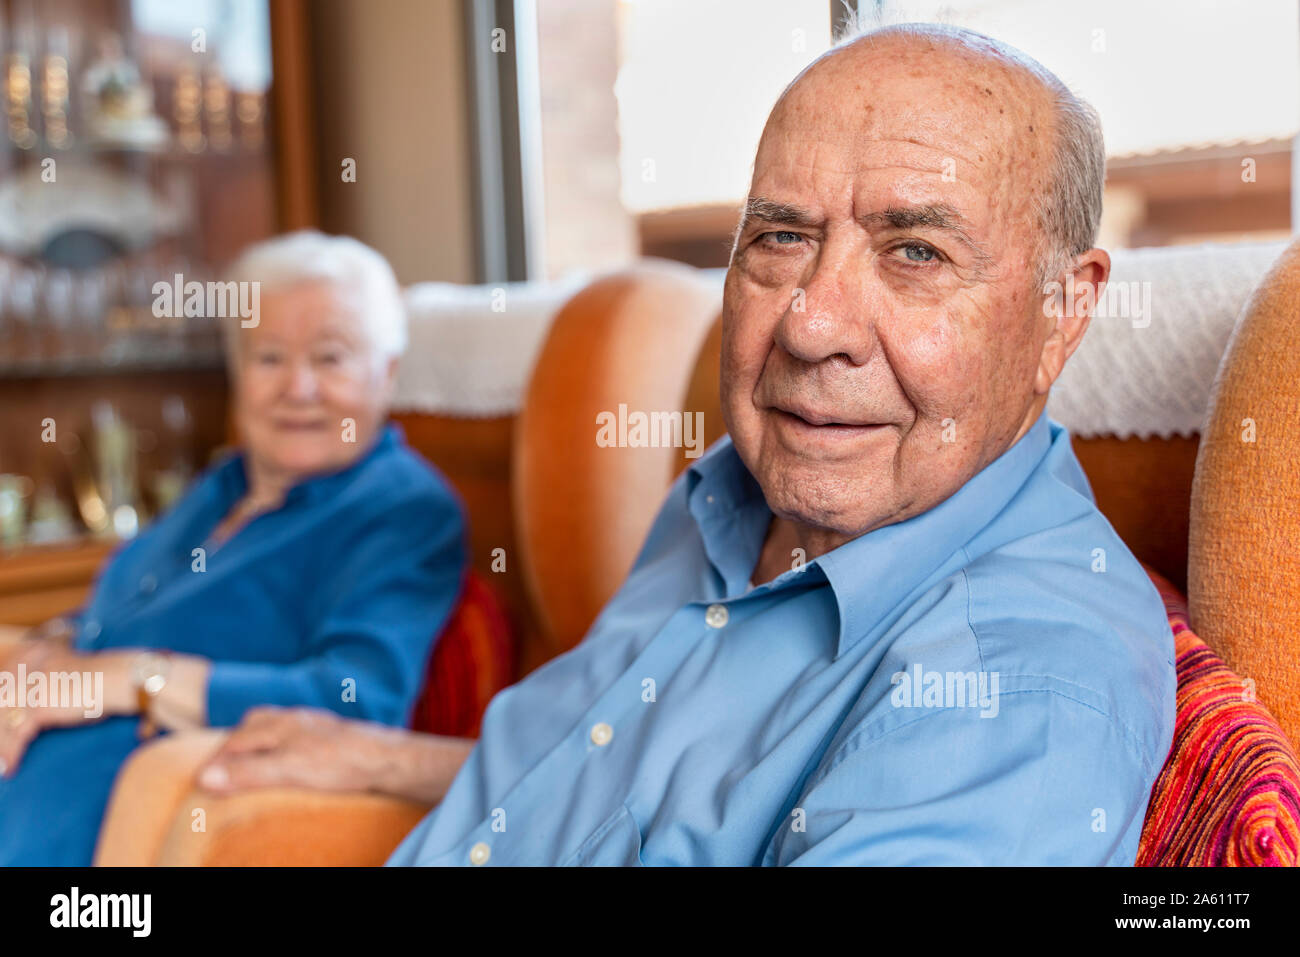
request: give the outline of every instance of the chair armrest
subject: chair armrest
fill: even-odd
[[[0,648],[17,643],[22,640],[26,633],[30,630],[30,626],[25,626],[5,624],[0,624]]]
[[[177,807],[192,787],[195,774],[220,745],[227,733],[218,729],[166,735],[139,747],[128,758],[118,773],[100,831],[94,862],[98,866],[148,866],[154,864]]]
[[[194,787],[194,776],[229,732],[207,730],[172,735],[136,750],[119,773],[101,831],[95,863],[102,866],[330,866],[381,865],[410,830],[429,812],[428,806],[379,795],[325,792],[296,788],[267,788],[220,796]]]

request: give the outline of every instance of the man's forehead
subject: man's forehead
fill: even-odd
[[[1027,144],[1032,151],[1052,124],[1051,100],[1042,84],[1024,70],[944,44],[933,45],[922,39],[915,43],[890,41],[878,46],[856,44],[834,52],[813,65],[793,83],[773,109],[760,144],[759,154],[806,148],[814,142],[862,162],[873,162],[873,154],[911,144],[911,163],[941,165],[946,158],[971,168],[987,165],[1001,167],[1011,163]]]
[[[844,150],[829,149],[824,142],[801,151],[794,140],[787,141],[788,149],[761,151],[757,159],[746,211],[749,216],[800,225],[819,225],[822,221],[850,215],[864,223],[872,216],[877,223],[901,223],[904,210],[914,210],[918,226],[925,223],[924,210],[946,209],[948,220],[967,228],[984,225],[992,208],[1007,201],[1003,191],[1010,181],[1003,168],[977,156],[975,162],[986,168],[978,169],[968,160],[908,142],[859,139]],[[805,215],[792,217],[791,209],[798,209]]]
[[[757,159],[770,161],[792,150],[805,154],[814,149],[826,160],[873,165],[901,160],[911,165],[939,170],[948,160],[972,168],[1006,166],[1027,145],[1036,147],[1050,125],[1050,117],[1034,108],[989,100],[882,88],[867,90],[833,104],[801,97],[783,101],[773,112],[761,138]]]
[[[984,208],[1018,209],[1040,186],[1046,154],[1044,119],[1031,111],[1027,118],[1006,115],[1015,108],[954,99],[881,101],[868,98],[856,104],[819,105],[800,111],[798,100],[783,103],[766,128],[755,159],[751,195],[804,205],[824,203],[832,193],[841,201],[851,196],[858,213],[901,203],[949,203],[978,220]]]
[[[851,129],[813,123],[793,122],[770,128],[760,143],[755,162],[756,175],[771,166],[774,174],[781,175],[785,166],[816,167],[830,172],[865,173],[878,169],[909,169],[919,174],[955,174],[958,165],[968,171],[996,166],[1013,147],[1011,142],[955,136],[948,130],[936,128],[928,117],[915,114],[887,128]]]

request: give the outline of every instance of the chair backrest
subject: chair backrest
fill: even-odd
[[[1197,462],[1191,509],[1188,595],[1192,628],[1238,673],[1252,680],[1260,697],[1293,742],[1300,742],[1300,351],[1295,346],[1300,303],[1300,239],[1287,248],[1255,290],[1233,332],[1216,377]]]
[[[694,269],[678,264],[652,261],[591,283],[565,304],[557,315],[535,366],[516,425],[512,465],[514,506],[524,574],[550,658],[574,646],[626,576],[670,482],[677,448],[618,446],[628,414],[678,411],[699,345],[717,311],[717,290]]]

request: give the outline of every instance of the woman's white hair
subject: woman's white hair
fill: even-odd
[[[407,345],[407,316],[401,289],[390,265],[380,253],[352,237],[327,235],[314,230],[303,230],[266,239],[245,249],[227,270],[226,281],[259,283],[260,293],[310,282],[326,282],[338,288],[340,295],[352,304],[363,323],[377,363],[402,355]],[[225,323],[228,359],[235,367],[237,339],[240,322]]]

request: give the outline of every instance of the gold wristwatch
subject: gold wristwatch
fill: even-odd
[[[140,739],[147,739],[157,734],[160,729],[151,712],[153,703],[166,685],[170,667],[170,661],[166,652],[146,651],[137,656],[133,661],[131,671],[132,681],[136,691],[138,709],[140,714],[139,735]]]

